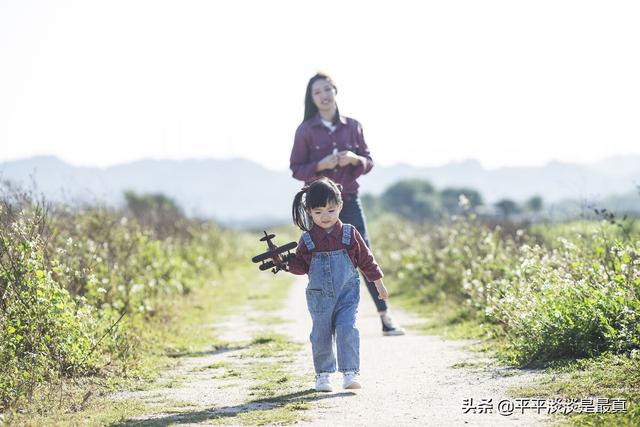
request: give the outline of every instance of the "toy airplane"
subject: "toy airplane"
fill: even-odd
[[[289,251],[297,246],[297,242],[291,242],[282,246],[277,246],[270,241],[276,236],[273,234],[268,234],[264,230],[264,236],[259,241],[266,241],[268,246],[268,251],[258,255],[252,258],[252,262],[257,263],[262,262],[259,268],[262,271],[271,268],[274,274],[281,270],[288,271],[288,266],[287,264],[289,260],[293,255]],[[282,255],[284,252],[288,252],[286,254]],[[265,261],[269,259],[271,261]]]

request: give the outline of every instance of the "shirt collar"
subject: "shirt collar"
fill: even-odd
[[[314,224],[310,232],[312,239],[318,242],[331,236],[334,240],[342,241],[343,224],[339,218],[330,233],[328,233],[318,226]]]
[[[319,126],[324,127],[321,117],[319,113],[317,113],[314,117],[310,119],[310,122],[311,126]],[[339,115],[339,123],[343,125],[347,125],[347,120],[345,116]]]

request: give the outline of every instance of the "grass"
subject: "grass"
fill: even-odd
[[[470,346],[477,351],[493,351],[497,349],[502,351],[503,347],[497,338],[494,325],[483,324],[472,318],[467,318],[466,311],[460,308],[459,304],[449,301],[425,303],[416,300],[415,296],[402,293],[393,293],[393,303],[420,316],[424,320],[420,323],[403,326],[421,333],[432,335],[438,335],[448,339],[468,339],[479,340],[483,342],[476,342]]]
[[[249,351],[245,353],[247,356],[255,358],[286,358],[300,349],[301,345],[291,342],[285,335],[274,333],[266,333],[253,338],[251,342]]]
[[[222,377],[223,378],[228,378],[239,377],[241,376],[241,372],[238,370],[231,368],[232,369],[227,369]]]
[[[267,326],[276,325],[280,325],[286,323],[286,320],[279,316],[264,316],[259,319],[253,319],[253,318],[250,320],[255,320],[259,321],[260,324]]]
[[[291,362],[290,355],[300,350],[301,346],[288,340],[285,336],[271,333],[257,337],[252,340],[253,344],[248,351],[251,357],[257,359],[256,363],[252,364],[251,373],[252,377],[258,379],[258,383],[251,387],[250,395],[259,398],[273,396],[280,392],[293,392],[302,388],[304,380],[302,377],[288,373],[286,368]],[[272,359],[280,359],[275,361]],[[283,358],[288,360],[283,361]]]
[[[0,418],[0,421],[9,425],[18,425],[38,427],[45,425],[53,427],[60,426],[76,425],[99,426],[112,425],[141,414],[145,410],[145,406],[142,402],[136,401],[118,401],[114,402],[98,401],[94,401],[81,411],[73,413],[54,412],[45,417],[39,416],[31,417],[26,414],[18,414],[18,417],[9,420],[5,413],[5,419]]]
[[[223,389],[227,387],[247,387],[247,380],[251,384],[247,390],[248,401],[238,407],[226,408],[224,413],[213,413],[188,407],[186,412],[173,404],[172,414],[165,417],[165,421],[176,420],[183,422],[207,422],[217,424],[244,424],[253,425],[276,424],[291,424],[304,419],[304,411],[309,408],[309,404],[300,393],[305,387],[306,378],[291,373],[289,367],[296,352],[300,350],[300,345],[291,341],[284,335],[269,331],[259,334],[246,343],[233,343],[242,349],[235,363],[228,361],[209,364],[197,370],[202,371],[209,369],[223,369],[223,373],[215,378],[218,388]],[[282,307],[282,302],[288,294],[288,287],[272,283],[272,278],[268,277],[269,281],[264,292],[249,291],[246,298],[254,313],[263,314],[253,318],[263,326],[262,318],[277,318],[268,312]],[[241,380],[240,384],[233,380]],[[146,425],[154,425],[150,421]]]
[[[175,423],[196,423],[261,425],[270,424],[283,425],[295,423],[305,419],[304,411],[310,408],[309,400],[318,398],[316,393],[306,387],[307,378],[291,373],[289,367],[293,360],[292,355],[300,349],[300,345],[289,340],[286,336],[273,332],[264,332],[252,338],[238,355],[236,363],[227,361],[209,364],[195,370],[202,372],[204,368],[217,369],[224,369],[224,374],[216,380],[216,388],[223,389],[229,387],[247,387],[247,402],[237,406],[222,408],[217,412],[199,409],[185,402],[180,403],[164,402],[161,410],[164,415],[159,419],[140,420],[139,425],[163,425]],[[132,420],[119,421],[123,425]]]
[[[252,265],[227,271],[223,277],[208,281],[183,297],[173,297],[171,304],[160,305],[155,317],[143,325],[131,325],[140,336],[141,350],[133,365],[124,367],[125,375],[120,376],[123,367],[114,367],[113,375],[101,377],[87,377],[67,382],[61,388],[58,398],[52,398],[50,393],[33,402],[31,412],[3,414],[2,421],[15,425],[35,426],[40,425],[101,425],[112,424],[144,414],[149,410],[142,401],[134,400],[112,402],[105,397],[114,390],[151,390],[157,387],[154,382],[162,371],[176,366],[183,357],[205,356],[222,349],[234,348],[231,343],[219,341],[214,326],[203,328],[202,325],[214,325],[250,301],[259,300],[260,307],[278,307],[281,303],[271,298],[282,298],[286,293],[290,279],[283,275],[277,280],[256,269]],[[174,379],[169,382],[170,386],[177,387],[182,380]]]
[[[452,365],[451,367],[455,369],[460,369],[464,368],[471,369],[475,369],[487,367],[490,363],[491,362],[485,361],[462,361],[464,362],[459,362]]]
[[[288,403],[283,406],[270,409],[247,412],[242,413],[238,417],[243,424],[252,425],[290,425],[305,419],[307,419],[298,412],[308,410],[308,403],[304,402],[296,402],[292,403]]]
[[[242,360],[251,359],[245,376],[256,380],[249,388],[248,395],[251,399],[242,407],[227,414],[219,415],[209,421],[221,423],[256,425],[274,424],[278,425],[291,424],[306,419],[300,411],[309,409],[309,403],[301,398],[300,390],[304,390],[307,379],[302,376],[291,373],[289,367],[294,358],[290,356],[300,350],[300,345],[289,340],[286,336],[271,332],[267,332],[254,337],[242,355]]]
[[[598,425],[623,426],[635,426],[640,425],[640,358],[609,354],[605,354],[596,358],[575,360],[559,361],[548,367],[544,378],[536,384],[511,390],[513,393],[523,397],[536,396],[548,396],[566,399],[594,399],[598,398],[615,399],[623,399],[627,401],[627,413],[599,413],[577,414],[571,415],[563,420],[564,425],[579,425],[583,426]]]
[[[598,398],[623,399],[627,400],[627,413],[593,413],[562,415],[554,415],[555,421],[568,426],[640,426],[640,352],[632,356],[607,354],[591,359],[566,360],[553,362],[544,366],[544,374],[540,380],[527,386],[510,389],[510,393],[514,398],[543,397],[551,399],[594,399]],[[409,295],[394,294],[394,304],[417,314],[426,320],[422,323],[404,326],[422,333],[437,335],[450,339],[470,339],[475,340],[467,347],[471,350],[482,352],[495,359],[491,364],[506,365],[504,361],[508,356],[504,343],[491,325],[480,324],[477,320],[464,318],[459,306],[450,303],[432,304],[421,304]],[[464,361],[456,364],[452,368],[482,368],[488,362]]]
[[[226,362],[218,361],[205,366],[197,367],[192,369],[192,372],[199,372],[217,369],[223,369],[228,367],[230,365]]]
[[[288,294],[288,287],[279,286],[281,287],[272,287],[268,290],[259,290],[255,289],[249,294],[248,299],[252,301],[256,310],[262,312],[274,311],[280,309]],[[270,314],[264,316],[266,320],[272,322],[277,317]],[[263,280],[274,279],[263,272]],[[288,274],[287,278],[291,280],[291,276]],[[279,277],[283,277],[281,272]],[[262,323],[262,318],[260,322]]]

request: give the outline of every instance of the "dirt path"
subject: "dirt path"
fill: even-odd
[[[492,367],[471,369],[467,368],[453,368],[457,364],[473,364],[480,361],[480,356],[462,349],[470,343],[459,341],[446,341],[434,336],[424,336],[409,332],[406,336],[382,337],[379,319],[369,295],[362,292],[358,325],[361,337],[361,379],[364,387],[356,392],[345,392],[341,387],[341,374],[333,374],[334,397],[312,406],[308,413],[313,423],[332,425],[388,426],[393,425],[447,426],[458,425],[543,425],[548,418],[526,410],[526,415],[518,414],[507,416],[496,414],[463,413],[463,399],[472,398],[476,402],[482,399],[493,399],[494,408],[500,400],[507,399],[506,390],[509,386],[524,384],[531,381],[535,375],[525,371]],[[288,304],[288,311],[283,311],[281,315],[292,320],[287,326],[287,332],[297,340],[307,343],[311,322],[304,303],[305,280],[300,280],[292,287]],[[305,345],[297,360],[297,367],[302,372],[308,372],[310,387],[312,383],[312,363],[310,345]],[[423,321],[395,309],[394,318],[404,325]]]
[[[334,393],[318,393],[311,391],[314,379],[309,341],[310,321],[304,298],[305,277],[301,277],[292,286],[285,308],[277,313],[286,322],[263,325],[264,316],[274,317],[274,313],[266,314],[253,311],[249,306],[243,314],[227,319],[224,324],[207,325],[227,332],[221,336],[236,344],[228,349],[208,352],[183,358],[175,369],[165,373],[159,381],[147,390],[116,394],[113,399],[138,399],[149,408],[145,415],[127,420],[120,425],[164,426],[169,425],[196,425],[286,423],[292,421],[305,425],[356,425],[360,426],[417,425],[543,425],[548,419],[534,411],[506,416],[498,414],[496,404],[507,397],[506,390],[511,385],[525,384],[533,379],[533,373],[494,367],[472,368],[455,368],[454,365],[472,365],[480,361],[480,356],[464,350],[465,342],[445,341],[435,336],[424,336],[409,332],[405,337],[385,337],[381,335],[379,319],[372,303],[364,293],[359,315],[359,326],[361,337],[361,378],[364,388],[355,392],[342,390],[340,373],[333,376]],[[292,340],[301,344],[300,351],[289,351],[287,356],[275,354],[265,356],[250,354],[250,338],[274,332],[288,335]],[[284,386],[256,395],[255,389],[260,370],[256,365],[282,367],[288,374],[282,381]],[[482,399],[492,399],[495,413],[464,413],[463,402],[471,397],[476,404]],[[405,325],[422,321],[396,310],[393,316]],[[282,410],[282,415],[270,419],[268,413]],[[293,416],[288,422],[287,410]]]

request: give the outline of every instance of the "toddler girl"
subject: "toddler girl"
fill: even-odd
[[[336,360],[333,349],[333,341],[336,341],[338,369],[344,374],[343,385],[345,389],[362,388],[358,378],[359,368],[359,332],[355,325],[360,288],[358,267],[367,279],[374,282],[380,299],[386,300],[389,294],[382,281],[383,274],[360,234],[353,225],[342,223],[338,218],[343,205],[340,186],[327,178],[321,178],[304,187],[295,197],[292,210],[294,223],[304,231],[294,256],[289,260],[289,271],[294,274],[308,274],[309,282],[306,291],[307,306],[312,318],[313,325],[310,337],[316,376],[315,389],[319,391],[332,391],[329,374],[336,371]]]

